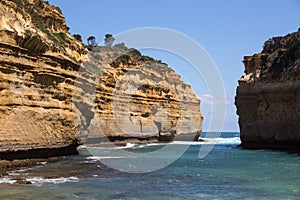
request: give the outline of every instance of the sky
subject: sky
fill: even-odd
[[[184,34],[196,41],[209,55],[215,64],[222,78],[225,89],[226,97],[220,99],[226,102],[226,116],[223,131],[234,132],[238,132],[238,118],[236,114],[236,109],[234,105],[234,99],[239,78],[244,74],[244,67],[242,61],[244,56],[261,52],[264,41],[274,36],[282,36],[297,31],[300,26],[300,1],[296,0],[254,0],[250,1],[240,0],[190,0],[186,1],[166,0],[153,0],[149,1],[131,0],[124,1],[118,0],[103,1],[99,0],[48,0],[51,4],[60,7],[64,15],[71,34],[80,34],[84,40],[92,35],[96,37],[100,44],[103,40],[105,34],[110,33],[114,35],[132,29],[147,27],[157,27],[170,29]],[[183,79],[189,83],[195,91],[198,97],[202,100],[201,107],[201,111],[205,118],[203,126],[203,131],[207,130],[210,123],[212,113],[211,106],[215,102],[207,89],[207,87],[201,78],[194,76],[193,71],[185,71],[183,67],[190,64],[185,60],[165,52],[146,50],[141,50],[143,54],[147,54],[168,64],[182,75]]]

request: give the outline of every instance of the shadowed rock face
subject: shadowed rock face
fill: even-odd
[[[0,21],[0,158],[11,159],[46,157],[71,154],[76,153],[76,148],[88,134],[92,137],[107,137],[112,140],[121,140],[130,138],[162,140],[170,140],[175,135],[187,133],[200,133],[202,128],[202,116],[200,112],[200,102],[195,95],[190,86],[183,82],[175,72],[164,64],[142,55],[136,50],[128,54],[128,50],[125,46],[112,47],[95,47],[88,57],[88,51],[81,42],[74,39],[68,32],[64,17],[59,9],[41,0],[1,0],[0,5],[1,16]]]
[[[281,37],[275,37],[265,42],[263,52],[250,56],[244,56],[244,62],[246,75],[239,80],[239,85],[237,89],[236,104],[239,117],[239,123],[241,135],[242,146],[248,148],[261,148],[284,149],[300,149],[300,30],[297,32]]]

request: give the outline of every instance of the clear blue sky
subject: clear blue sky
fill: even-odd
[[[199,0],[178,1],[172,0],[153,0],[149,1],[131,0],[126,1],[116,0],[107,1],[93,0],[49,0],[50,3],[60,7],[64,14],[68,25],[72,34],[79,33],[85,40],[88,36],[93,35],[100,41],[102,41],[106,33],[116,34],[131,29],[145,27],[159,27],[171,29],[184,33],[198,42],[209,54],[216,64],[224,82],[227,98],[227,105],[226,109],[227,115],[224,127],[224,131],[239,131],[237,121],[237,117],[235,114],[234,99],[237,81],[243,74],[244,68],[242,62],[243,56],[261,52],[264,41],[273,36],[284,35],[291,32],[295,32],[300,26],[300,1],[296,0],[254,0],[250,1],[240,0],[230,0],[226,1],[218,0],[209,0],[205,1]],[[202,82],[198,80],[194,80],[192,76],[184,75],[199,97],[203,97],[203,101],[201,105],[201,109],[206,119],[203,127],[205,131],[209,122],[209,104],[204,97],[207,92]],[[182,67],[183,61],[172,59],[168,56],[164,57],[164,54],[149,52],[146,51],[142,53],[147,53],[160,59],[172,66]],[[180,69],[173,67],[180,72]]]

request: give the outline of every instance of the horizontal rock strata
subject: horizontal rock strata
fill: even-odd
[[[300,149],[300,30],[297,32],[281,37],[275,37],[265,42],[263,52],[250,56],[245,56],[244,61],[246,75],[239,80],[239,85],[237,89],[236,103],[242,143],[242,146],[246,148],[260,148],[283,149]]]
[[[147,56],[142,56],[137,50],[129,49],[121,44],[110,47],[89,47],[90,51],[79,41],[70,35],[63,16],[59,8],[49,5],[46,1],[38,0],[2,0],[0,4],[0,10],[2,14],[0,21],[0,159],[15,159],[47,157],[72,154],[76,153],[76,147],[86,141],[87,137],[114,141],[121,140],[170,141],[176,136],[190,133],[199,135],[202,129],[202,116],[200,112],[200,101],[188,84],[184,83],[176,73],[166,65]]]
[[[89,134],[90,137],[107,137],[111,140],[133,139],[136,138],[143,140],[171,141],[175,136],[192,133],[194,134],[202,132],[202,122],[203,118],[200,112],[200,101],[196,96],[190,86],[182,81],[179,75],[165,64],[146,56],[141,55],[137,50],[117,46],[111,48],[105,47],[97,47],[93,49],[90,61],[85,63],[86,67],[95,65],[100,62],[98,76],[99,83],[97,84],[95,100],[96,105],[95,110],[95,116],[92,121]]]
[[[84,58],[87,53],[87,51],[83,45],[70,36],[62,14],[58,9],[42,1],[37,0],[31,1],[20,0],[8,1],[5,0],[0,2],[0,9],[2,16],[0,19],[0,122],[0,159],[10,159],[21,158],[44,157],[72,154],[76,153],[76,147],[82,142],[75,128],[76,124],[76,119],[80,117],[80,110],[76,110],[71,102],[74,95],[80,95],[81,88],[75,88],[74,85],[80,67],[80,63]]]

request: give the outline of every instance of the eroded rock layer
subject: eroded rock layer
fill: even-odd
[[[174,136],[200,133],[202,130],[202,116],[200,112],[200,101],[196,96],[190,86],[182,81],[179,75],[165,64],[146,56],[141,55],[141,53],[134,49],[128,49],[120,44],[113,47],[98,47],[94,48],[91,54],[91,60],[84,64],[91,67],[94,65],[99,66],[98,70],[98,81],[95,98],[95,116],[91,124],[89,137],[103,136],[108,137],[112,140],[133,139],[133,138],[157,140],[172,140]]]
[[[64,18],[59,9],[39,0],[12,0],[14,1],[2,0],[0,4],[0,119],[0,158],[13,159],[13,158],[42,157],[75,153],[76,147],[80,142],[80,138],[75,128],[77,118],[80,118],[80,111],[73,106],[71,102],[74,95],[80,94],[80,88],[75,88],[74,85],[81,62],[87,53],[87,51],[83,45],[70,36]]]
[[[245,74],[239,81],[239,85],[237,89],[236,104],[239,117],[239,122],[241,137],[243,147],[250,148],[294,149],[300,149],[300,30],[297,32],[281,37],[275,37],[265,42],[263,52],[250,56],[244,56]]]

